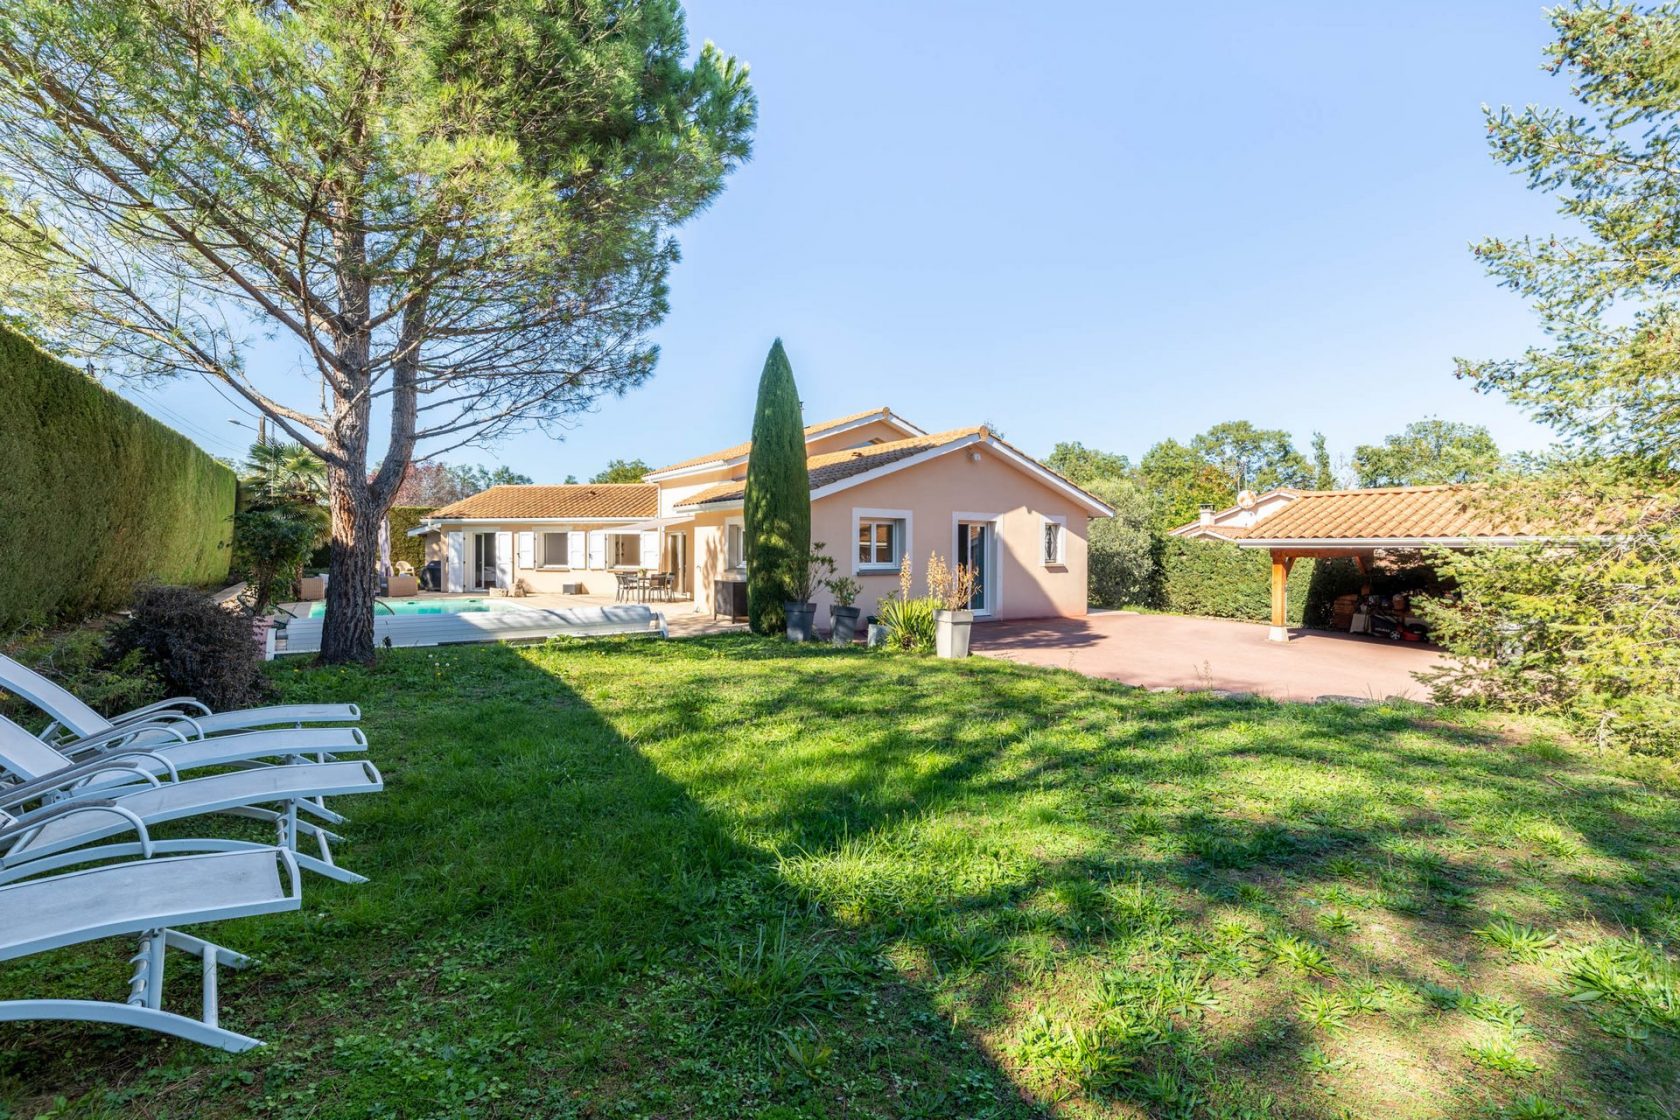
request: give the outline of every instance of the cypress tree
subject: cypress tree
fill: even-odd
[[[810,494],[801,407],[790,364],[779,337],[769,352],[761,376],[752,430],[752,442],[744,491],[744,533],[749,621],[753,631],[763,634],[781,633],[785,624],[784,603],[788,596],[788,567],[791,560],[810,551]]]

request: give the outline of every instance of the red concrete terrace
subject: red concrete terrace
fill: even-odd
[[[1142,687],[1244,692],[1293,701],[1340,698],[1364,701],[1399,697],[1427,702],[1429,693],[1411,674],[1439,665],[1441,654],[1430,646],[1296,628],[1289,643],[1269,642],[1267,626],[1227,620],[1117,612],[1094,612],[1085,618],[1037,620],[976,625],[972,643],[976,654],[1035,665],[1061,668]]]

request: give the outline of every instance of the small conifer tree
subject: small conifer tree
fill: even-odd
[[[744,493],[744,532],[749,622],[754,632],[765,634],[781,633],[785,625],[783,605],[787,598],[789,562],[810,552],[810,492],[801,407],[790,364],[779,337],[771,347],[762,373],[752,429],[752,442]]]

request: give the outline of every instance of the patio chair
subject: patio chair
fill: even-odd
[[[367,751],[367,739],[359,728],[325,728],[258,731],[189,740],[177,728],[167,727],[155,735],[119,729],[106,736],[52,745],[30,735],[26,729],[0,716],[0,768],[18,782],[45,779],[73,765],[94,763],[102,759],[122,758],[130,760],[129,769],[157,777],[210,767],[259,765],[269,758],[283,764],[304,764],[336,761],[340,755]],[[114,770],[106,770],[87,782],[90,789],[134,779]],[[344,818],[317,800],[313,812],[332,823],[342,823]]]
[[[117,729],[147,723],[179,723],[194,737],[266,727],[357,721],[361,713],[356,704],[306,704],[278,705],[217,713],[191,697],[172,698],[109,718],[103,717],[65,689],[13,659],[0,654],[0,689],[12,692],[48,714],[55,723],[42,733],[42,738],[60,738],[59,728],[77,738],[103,735]]]
[[[625,572],[615,573],[616,583],[616,590],[615,601],[620,602],[634,601],[638,595],[639,579],[637,573]]]
[[[106,1023],[136,1027],[237,1053],[262,1044],[259,1040],[220,1027],[218,965],[238,969],[250,963],[249,958],[214,943],[179,932],[173,927],[300,909],[301,877],[289,851],[271,847],[134,861],[0,886],[0,961],[17,959],[111,936],[140,934],[127,996],[122,1002],[78,999],[0,1000],[0,1021],[69,1021]],[[199,1018],[162,1010],[166,951],[169,947],[198,958],[202,984],[202,1012]],[[95,806],[79,806],[79,812],[95,812]]]
[[[382,777],[370,761],[338,762],[258,767],[185,780],[164,781],[136,766],[137,758],[100,758],[0,790],[0,883],[81,862],[146,853],[147,848],[133,843],[86,847],[122,831],[130,821],[150,825],[218,813],[263,821],[276,827],[277,844],[293,853],[298,866],[341,882],[365,882],[365,878],[336,865],[330,843],[343,838],[300,816],[321,815],[315,802],[325,796],[382,791]],[[273,846],[210,836],[150,842],[150,850],[178,853],[239,850]],[[109,811],[97,819],[65,811],[85,803],[102,803]],[[297,848],[302,837],[315,840],[319,856],[302,854]],[[117,773],[125,783],[92,784],[89,779]]]

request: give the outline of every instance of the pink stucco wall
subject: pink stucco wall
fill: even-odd
[[[914,594],[924,594],[928,558],[935,551],[950,564],[954,557],[956,515],[975,515],[974,520],[996,518],[998,539],[996,583],[997,618],[1075,617],[1087,613],[1086,539],[1089,514],[1073,500],[1005,462],[989,446],[954,451],[917,466],[883,476],[819,500],[813,507],[812,540],[824,542],[840,573],[853,576],[864,586],[857,602],[866,615],[874,612],[881,596],[897,589],[897,572],[858,572],[853,514],[860,509],[902,510],[907,514]],[[1040,563],[1043,517],[1065,517],[1064,563],[1048,567]],[[823,592],[819,617],[825,619],[830,596]]]

